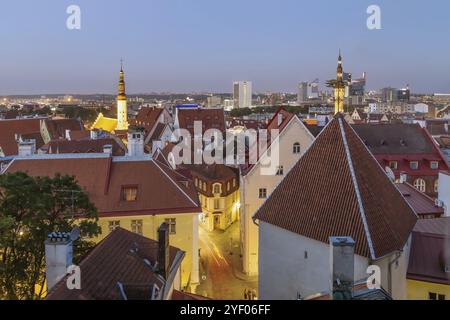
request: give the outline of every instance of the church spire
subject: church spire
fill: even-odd
[[[342,61],[341,50],[339,49],[338,63],[337,72],[337,80],[340,81],[343,79],[343,70]]]
[[[125,85],[125,75],[123,69],[123,60],[121,59],[120,77],[119,79],[118,90],[118,94],[117,99],[120,100],[126,100]]]
[[[118,87],[117,104],[117,125],[116,130],[127,130],[128,128],[127,113],[127,100],[125,88],[125,75],[123,69],[123,62],[121,58],[120,78],[119,79]]]
[[[344,112],[345,89],[347,83],[344,79],[344,75],[342,63],[342,59],[341,50],[339,50],[338,63],[336,77],[336,79],[331,80],[327,81],[327,86],[333,88],[334,92],[335,114]]]

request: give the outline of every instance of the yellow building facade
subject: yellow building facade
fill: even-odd
[[[221,164],[214,165],[200,166],[194,166],[191,170],[195,186],[197,190],[202,210],[200,217],[200,223],[203,228],[210,232],[214,230],[225,230],[239,219],[240,198],[239,181],[238,171]]]
[[[408,300],[450,300],[450,285],[428,282],[424,281],[420,281],[408,279],[407,282],[407,296]]]
[[[220,230],[225,230],[239,219],[240,197],[240,192],[238,188],[237,190],[228,195],[223,197],[218,194],[211,196],[206,196],[200,193],[199,194],[199,198],[202,205],[202,214],[200,217],[201,224],[207,231]]]

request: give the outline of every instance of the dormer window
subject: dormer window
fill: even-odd
[[[137,193],[138,189],[137,186],[125,186],[127,187],[122,187],[122,200],[128,202],[138,201],[137,200]]]
[[[216,194],[220,194],[221,192],[221,184],[217,183],[213,185],[213,193]]]
[[[394,170],[397,170],[398,166],[398,165],[397,161],[390,161],[389,163],[389,167]]]
[[[434,170],[439,169],[439,162],[437,161],[431,161],[430,164],[430,168]]]
[[[410,164],[410,169],[414,170],[418,170],[419,166],[419,165],[418,161],[411,161]]]

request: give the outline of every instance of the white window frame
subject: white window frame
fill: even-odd
[[[176,218],[166,218],[165,221],[165,223],[167,223],[169,227],[169,234],[171,235],[175,235],[176,233]]]
[[[419,162],[417,161],[410,161],[410,162],[409,166],[411,170],[418,170],[419,168]]]
[[[426,182],[425,180],[421,178],[417,178],[414,182],[413,184],[416,189],[422,192],[425,192],[426,190]]]
[[[141,219],[134,219],[136,220],[131,220],[131,231],[134,233],[141,235],[143,235],[143,220]]]
[[[109,232],[112,232],[116,229],[120,227],[120,220],[110,220],[112,221],[108,221],[108,228]]]

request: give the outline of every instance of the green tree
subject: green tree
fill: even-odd
[[[88,239],[99,233],[97,210],[84,191],[77,183],[74,177],[57,174],[52,178],[48,177],[31,177],[22,172],[0,175],[0,298],[7,299],[25,299],[32,300],[39,299],[45,296],[44,288],[45,280],[45,247],[44,243],[49,233],[55,231],[68,232],[78,225],[82,235],[79,240],[74,242],[74,264],[95,245]]]

